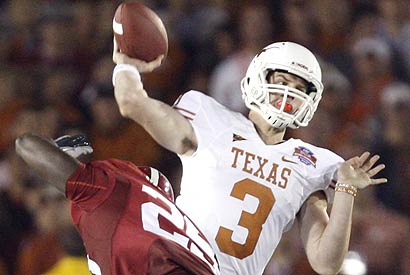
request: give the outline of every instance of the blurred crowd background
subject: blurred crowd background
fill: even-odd
[[[264,1],[226,0],[141,0],[157,12],[163,20],[169,35],[169,53],[163,65],[154,72],[143,76],[145,86],[151,96],[172,104],[180,94],[191,89],[201,90],[232,109],[247,114],[241,99],[240,82],[253,56],[265,46],[275,41],[294,41],[308,47],[320,58],[325,88],[323,98],[310,125],[306,128],[289,131],[287,137],[300,138],[315,145],[329,148],[346,159],[367,150],[379,154],[387,167],[382,174],[389,179],[389,184],[360,191],[355,203],[354,222],[349,256],[342,274],[410,275],[410,142],[410,0],[404,0],[268,0]],[[157,167],[170,177],[178,194],[181,168],[178,158],[157,145],[141,127],[120,116],[113,94],[112,79],[112,17],[120,1],[54,0],[0,0],[0,275],[53,275],[60,268],[84,267],[86,260],[81,242],[71,225],[67,202],[62,195],[44,185],[15,155],[13,139],[25,132],[32,132],[52,138],[67,134],[86,133],[95,148],[91,159],[118,158],[129,160],[137,164]],[[284,238],[264,275],[315,274],[309,267],[296,232],[292,229]]]

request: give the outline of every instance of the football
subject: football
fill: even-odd
[[[113,21],[113,29],[115,38],[120,52],[124,53],[130,57],[135,58],[149,62],[155,60],[158,56],[162,55],[166,56],[168,51],[168,39],[165,27],[159,16],[150,8],[136,1],[128,1],[120,4],[116,10]]]

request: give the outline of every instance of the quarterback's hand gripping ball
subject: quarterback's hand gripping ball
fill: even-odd
[[[115,13],[113,21],[113,28],[115,40],[121,53],[123,53],[132,58],[138,59],[146,62],[150,62],[156,59],[161,55],[165,57],[168,51],[168,39],[165,27],[159,16],[152,10],[146,6],[136,1],[127,1],[119,5]]]

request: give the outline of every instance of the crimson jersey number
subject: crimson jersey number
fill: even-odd
[[[244,199],[246,195],[250,195],[256,198],[259,202],[256,210],[253,214],[242,210],[238,224],[248,230],[248,234],[245,243],[238,243],[232,240],[233,230],[221,226],[218,231],[216,238],[216,243],[221,251],[236,258],[243,259],[253,253],[261,233],[263,225],[266,221],[272,208],[276,201],[271,189],[252,180],[248,179],[243,180],[235,183],[230,195],[235,198],[242,200]]]
[[[218,264],[216,262],[214,253],[209,243],[205,239],[193,223],[172,203],[165,198],[162,194],[150,187],[143,185],[142,190],[144,192],[153,198],[159,200],[167,206],[167,210],[154,202],[146,202],[141,205],[142,222],[144,230],[148,231],[177,243],[198,257],[211,268],[214,274],[219,274]],[[160,216],[168,220],[175,227],[186,234],[180,234],[176,232],[171,232],[165,229],[161,224]],[[101,270],[98,264],[87,256],[89,269],[93,275],[102,275]]]
[[[166,209],[155,203],[151,202],[141,204],[142,222],[144,230],[149,231],[179,244],[186,249],[197,256],[213,270],[215,274],[219,274],[217,264],[214,253],[209,243],[204,238],[195,225],[181,212],[180,212],[176,206],[165,198],[162,194],[150,187],[144,185],[141,190],[153,198],[159,200],[166,205],[168,209]],[[165,229],[161,224],[161,217],[172,223],[173,226],[186,234],[180,234],[176,232],[171,232]]]

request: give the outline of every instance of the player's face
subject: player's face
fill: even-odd
[[[271,84],[277,84],[287,86],[291,88],[294,88],[306,94],[308,90],[307,82],[301,78],[297,76],[284,72],[275,71],[270,73],[267,80]],[[291,96],[288,96],[285,103],[286,105],[284,111],[291,114],[295,113],[302,103],[302,101]],[[283,103],[283,94],[277,93],[279,94],[270,93],[270,103],[277,108],[281,107]]]

